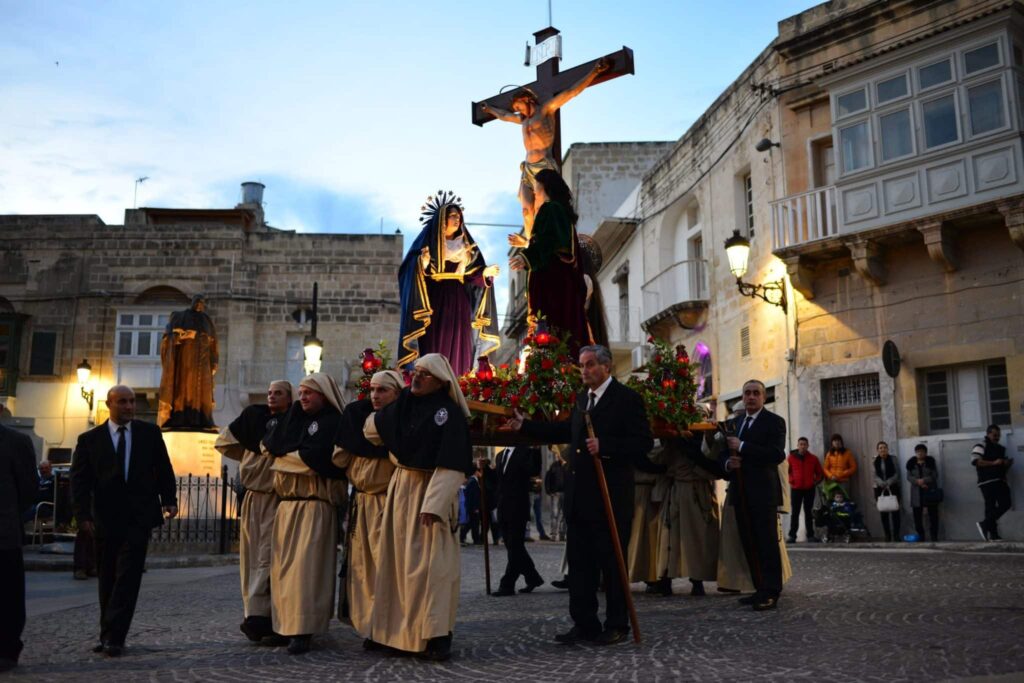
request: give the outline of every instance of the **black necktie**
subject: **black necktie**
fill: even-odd
[[[119,467],[125,481],[127,481],[126,454],[126,438],[125,434],[126,430],[126,426],[118,426],[118,432],[117,455]]]
[[[740,431],[737,436],[742,436],[750,426],[754,418],[748,415],[745,419]]]
[[[595,392],[589,392],[589,400],[587,410],[588,413],[594,409],[596,402],[597,397]]]

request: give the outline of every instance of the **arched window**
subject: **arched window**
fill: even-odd
[[[187,307],[190,303],[190,298],[180,290],[174,287],[163,285],[158,285],[147,289],[139,294],[135,299],[134,303],[137,305],[156,305],[165,306],[169,304],[175,306],[183,304]]]

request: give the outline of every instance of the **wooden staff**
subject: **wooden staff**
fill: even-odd
[[[604,470],[599,455],[592,454],[595,469],[607,519],[612,542],[615,552],[621,585],[629,614],[634,643],[640,644],[641,637],[637,615],[632,598],[626,564],[621,545]],[[589,438],[594,439],[596,438],[590,414],[589,412],[584,412],[584,417]]]
[[[491,582],[489,556],[489,542],[490,512],[487,505],[486,486],[486,472],[489,467],[487,464],[480,467],[481,474],[480,481],[480,492],[481,522],[483,537],[484,554],[485,576],[485,588],[487,596],[491,594]]]

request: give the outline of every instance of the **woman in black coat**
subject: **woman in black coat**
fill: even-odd
[[[916,531],[921,541],[926,540],[923,523],[923,510],[927,509],[929,518],[930,538],[933,542],[937,541],[939,521],[938,514],[938,501],[928,501],[928,496],[938,489],[938,474],[936,460],[927,454],[927,446],[919,443],[915,448],[915,457],[907,463],[907,475],[911,485],[911,503]]]

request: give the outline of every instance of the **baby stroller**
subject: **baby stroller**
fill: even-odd
[[[863,521],[862,516],[843,488],[833,483],[831,487],[819,484],[818,491],[819,506],[813,512],[815,534],[824,542],[841,542],[850,543],[853,539],[866,540],[871,537]]]

